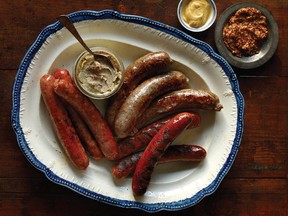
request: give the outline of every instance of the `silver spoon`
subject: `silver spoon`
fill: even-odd
[[[60,15],[58,19],[70,32],[78,41],[93,57],[94,55],[94,58],[96,61],[100,59],[104,60],[105,61],[110,64],[110,66],[114,67],[113,63],[111,61],[107,56],[97,53],[95,53],[89,48],[81,37],[74,25],[72,21],[70,20],[68,16],[64,15]]]

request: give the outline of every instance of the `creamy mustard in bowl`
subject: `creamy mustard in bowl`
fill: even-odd
[[[82,93],[93,99],[104,99],[110,97],[116,93],[120,88],[123,82],[123,65],[120,59],[109,49],[100,47],[90,49],[95,53],[101,54],[108,59],[102,58],[96,58],[87,51],[83,52],[78,58],[76,62],[73,74],[73,78],[76,85]]]

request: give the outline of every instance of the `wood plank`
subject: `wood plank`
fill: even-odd
[[[132,214],[136,213],[140,215],[147,215],[143,212],[138,210],[128,210],[115,207],[92,200],[79,195],[65,188],[56,185],[46,186],[53,183],[42,182],[42,180],[35,179],[35,182],[25,183],[20,183],[26,179],[6,179],[5,181],[1,180],[0,185],[4,185],[4,189],[0,194],[2,198],[0,207],[0,211],[12,215],[20,215],[24,213],[30,215],[89,215],[97,212],[97,214],[114,215],[116,211],[118,215],[127,215],[128,212]],[[274,215],[284,216],[287,209],[287,179],[236,179],[226,178],[215,193],[203,199],[201,202],[194,206],[178,212],[159,212],[154,215],[184,215],[188,214],[209,215]],[[17,185],[25,185],[20,189]],[[43,183],[43,189],[41,186]]]
[[[1,3],[0,12],[0,20],[2,20],[4,28],[1,29],[0,34],[0,47],[1,51],[0,56],[1,62],[0,69],[16,69],[27,51],[43,28],[57,21],[57,17],[61,14],[68,14],[80,10],[94,10],[98,11],[108,9],[115,10],[123,13],[136,14],[140,16],[153,17],[162,17],[162,19],[157,21],[165,22],[166,24],[182,26],[178,22],[175,9],[177,6],[177,1],[167,1],[164,6],[157,1],[145,3],[146,2],[141,1],[141,7],[138,7],[139,2],[129,1],[112,1],[98,0],[96,4],[93,0],[78,3],[80,2],[75,1],[69,2],[69,7],[67,7],[67,2],[63,1],[57,3],[56,7],[54,1],[35,1],[19,0],[17,1],[8,1]],[[12,9],[14,13],[10,13]],[[22,40],[18,40],[20,36]],[[49,10],[49,15],[46,14]]]
[[[287,163],[288,141],[288,120],[287,116],[288,110],[288,97],[287,92],[288,82],[288,78],[278,77],[256,77],[252,78],[240,78],[241,91],[245,99],[244,131],[240,149],[232,169],[231,176],[246,177],[250,176],[259,177],[263,177],[268,176],[275,177],[286,176],[288,167]]]
[[[288,62],[283,59],[288,59],[288,55],[286,51],[287,49],[287,43],[284,42],[288,40],[288,29],[284,26],[288,26],[288,20],[282,17],[286,17],[286,12],[284,12],[283,8],[287,8],[287,1],[278,1],[277,3],[274,1],[253,1],[259,4],[268,9],[274,18],[278,26],[279,32],[280,38],[279,36],[279,41],[277,49],[275,53],[269,61],[262,66],[252,69],[240,69],[233,67],[233,68],[238,75],[253,76],[288,76]],[[238,2],[244,2],[240,0],[227,0],[224,5],[216,1],[217,11],[218,11],[217,15],[217,19],[227,7],[234,4]],[[211,41],[212,47],[217,51],[215,41]]]
[[[55,21],[60,14],[66,14],[80,10],[97,10],[112,9],[123,13],[144,16],[177,28],[194,37],[208,43],[216,50],[216,45],[214,41],[214,32],[216,23],[207,31],[200,33],[190,33],[182,27],[177,19],[176,12],[178,1],[150,0],[133,0],[109,1],[105,0],[65,1],[59,1],[56,6],[54,1],[17,0],[0,2],[0,18],[2,26],[0,32],[0,77],[0,95],[0,135],[1,139],[0,152],[0,215],[99,215],[149,215],[142,211],[125,209],[101,203],[78,194],[71,190],[53,183],[48,180],[43,173],[34,168],[27,160],[19,148],[13,131],[11,127],[11,94],[15,76],[21,60],[42,29]],[[288,201],[288,162],[287,158],[288,148],[288,64],[287,43],[288,39],[287,16],[288,1],[278,0],[273,1],[265,0],[259,0],[255,3],[261,4],[270,11],[278,24],[280,39],[275,55],[265,64],[258,68],[250,70],[244,70],[233,68],[238,77],[241,91],[245,99],[245,109],[244,132],[241,146],[233,166],[215,193],[205,198],[195,206],[178,212],[158,212],[153,215],[274,215],[288,215],[287,205]],[[217,18],[229,6],[242,0],[215,1],[218,11]]]
[[[216,23],[211,28],[204,32],[200,33],[192,33],[184,29],[180,24],[177,18],[176,10],[178,1],[166,1],[164,4],[162,0],[140,1],[140,8],[137,1],[112,1],[108,2],[104,0],[97,1],[97,4],[92,0],[79,3],[77,2],[69,2],[69,8],[64,1],[58,2],[56,8],[54,2],[40,0],[36,2],[24,0],[19,0],[2,3],[0,10],[0,20],[3,20],[3,24],[4,28],[0,30],[0,41],[5,43],[0,43],[0,48],[3,52],[0,53],[1,64],[0,69],[16,69],[28,49],[42,29],[48,25],[55,22],[57,18],[60,14],[67,14],[79,10],[89,9],[98,11],[99,10],[110,9],[129,14],[135,14],[149,18],[153,18],[160,22],[173,26],[194,37],[207,42],[217,51],[213,36]],[[288,67],[286,62],[282,63],[281,59],[287,59],[286,47],[284,43],[280,43],[277,52],[269,62],[264,66],[270,69],[263,72],[263,66],[252,70],[241,70],[234,68],[236,72],[248,75],[252,74],[273,75],[277,75],[288,76]],[[273,14],[275,19],[278,23],[282,22],[287,25],[287,20],[282,20],[286,15],[284,13],[285,2],[282,1],[277,4],[266,2],[262,4],[274,12]],[[231,0],[224,4],[216,3],[218,11],[218,17],[224,10],[228,6],[240,1],[231,1]],[[282,28],[279,25],[279,31],[282,36],[280,42],[288,39],[287,28]],[[10,13],[12,7],[14,11],[19,11],[16,13]],[[35,16],[36,12],[41,17],[40,19]],[[47,16],[47,10],[49,10],[49,16]],[[21,34],[21,40],[18,39]]]

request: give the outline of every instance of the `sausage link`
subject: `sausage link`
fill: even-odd
[[[99,160],[103,158],[104,157],[95,139],[92,135],[89,129],[86,124],[81,117],[71,106],[67,105],[66,108],[73,124],[78,135],[84,146],[90,155],[94,160]]]
[[[203,160],[206,156],[206,152],[205,149],[200,146],[194,145],[189,145],[183,144],[185,145],[175,145],[169,146],[163,155],[158,163],[159,164],[171,162],[189,161],[190,162],[199,162]],[[112,167],[112,173],[113,177],[118,179],[126,177],[132,173],[135,169],[143,153],[143,151],[141,151],[128,156],[119,161],[119,162]]]
[[[77,168],[82,170],[87,168],[89,164],[89,159],[78,137],[70,119],[66,110],[62,102],[54,92],[54,88],[55,78],[53,75],[46,74],[41,77],[40,82],[40,86],[42,97],[46,106],[58,137],[66,153],[72,162]]]
[[[132,189],[135,195],[143,195],[146,191],[148,186],[155,166],[161,158],[167,148],[177,137],[184,130],[188,127],[192,120],[192,116],[191,113],[185,112],[178,114],[162,127],[156,135],[155,135],[146,148],[136,167],[132,180]]]
[[[119,152],[117,159],[120,159],[135,152],[140,149],[148,145],[151,140],[157,133],[172,117],[166,117],[168,118],[161,119],[151,124],[140,130],[135,134],[132,136],[128,137],[123,140],[118,144]]]
[[[80,139],[83,143],[86,150],[94,160],[99,160],[103,158],[104,157],[95,139],[92,135],[91,132],[86,124],[81,117],[70,105],[66,103],[66,108],[77,133]],[[59,69],[54,72],[55,79],[64,79],[68,81],[68,82],[72,82],[72,79],[68,70],[64,69]]]
[[[138,162],[143,154],[143,151],[139,152],[137,152],[122,159],[116,164],[112,167],[112,176],[117,179],[123,178],[126,177],[134,171],[136,167]]]
[[[167,69],[172,63],[172,61],[170,57],[167,53],[163,51],[157,52],[152,52],[145,55],[141,57],[131,64],[125,69],[125,73],[123,84],[121,88],[112,98],[109,102],[109,106],[108,106],[106,114],[106,118],[110,127],[114,129],[114,124],[115,118],[121,106],[132,90],[136,88],[138,84],[148,77],[159,74]]]
[[[116,136],[120,138],[123,138],[129,135],[133,135],[137,130],[135,132],[135,125],[137,120],[146,109],[154,98],[169,91],[180,89],[187,87],[189,79],[182,73],[177,71],[172,71],[168,73],[156,76],[145,81],[139,85],[134,89],[124,102],[121,107],[115,119],[115,128],[114,128]]]
[[[72,78],[68,70],[64,69],[57,69],[54,73],[54,77],[57,79],[67,79],[68,81],[72,81]]]
[[[185,144],[181,145],[175,145],[169,146],[167,150],[165,152],[160,161],[160,163],[175,162],[182,161],[199,162],[203,160],[206,156],[206,151],[203,147],[196,145],[192,145]]]
[[[180,89],[182,90],[177,90],[163,95],[153,101],[150,105],[138,119],[136,125],[137,128],[141,128],[144,124],[152,119],[168,113],[182,110],[187,109],[200,109],[220,111],[224,107],[220,104],[218,96],[213,93],[209,91],[190,89]]]
[[[107,123],[95,105],[89,99],[89,98],[83,95],[72,82],[72,80],[64,79],[57,79],[59,80],[55,83],[54,90],[56,93],[58,95],[70,105],[74,110],[78,112],[88,126],[94,137],[99,145],[100,148],[105,157],[110,160],[114,160],[118,153],[118,149],[117,144],[109,127]]]
[[[132,136],[128,137],[123,140],[118,144],[119,152],[117,159],[120,159],[135,152],[144,147],[148,145],[151,140],[164,125],[172,118],[177,114],[174,114],[156,121],[148,125],[140,130],[135,134]],[[198,127],[201,121],[201,119],[200,115],[195,113],[191,113],[192,115],[192,121],[190,125],[189,124],[189,128],[193,128]]]

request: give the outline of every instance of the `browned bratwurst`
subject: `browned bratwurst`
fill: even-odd
[[[106,121],[102,116],[100,112],[90,99],[81,93],[75,85],[73,84],[71,79],[58,79],[54,86],[54,91],[74,109],[81,116],[88,126],[97,142],[102,152],[107,159],[113,160],[117,157],[118,153],[118,148],[117,143],[113,136],[112,132],[109,127]]]
[[[112,98],[109,103],[110,103],[107,109],[106,116],[108,123],[113,130],[114,124],[115,118],[121,106],[132,90],[136,88],[138,84],[147,78],[158,74],[166,70],[168,66],[172,64],[172,61],[170,57],[167,53],[163,51],[158,51],[160,52],[155,52],[149,53],[141,57],[134,62],[125,69],[125,73],[124,80],[123,84],[121,88]]]
[[[147,122],[154,118],[158,117],[163,114],[167,114],[168,113],[185,109],[199,109],[219,111],[224,107],[220,104],[218,96],[210,91],[190,89],[180,89],[182,90],[177,90],[163,95],[158,98],[156,98],[138,119],[135,127],[140,128]]]
[[[160,95],[173,90],[185,88],[188,86],[189,79],[182,73],[178,71],[172,71],[165,74],[162,74],[151,78],[145,81],[136,87],[126,99],[122,105],[115,119],[115,126],[114,130],[117,137],[122,138],[132,135],[138,131],[134,131],[136,122],[139,117],[146,109],[149,105],[153,99]]]
[[[46,74],[41,77],[40,81],[40,85],[41,93],[48,111],[54,127],[58,137],[65,151],[72,162],[77,168],[82,170],[87,168],[89,164],[89,159],[78,137],[70,119],[66,110],[62,102],[54,92],[54,87],[55,79],[54,75]]]
[[[178,162],[183,161],[194,162],[198,162],[202,161],[205,157],[206,153],[205,149],[200,146],[194,145],[182,144],[184,145],[173,145],[168,147],[158,163],[159,164],[171,162]],[[128,156],[119,161],[119,162],[112,167],[112,173],[113,177],[118,179],[126,177],[134,171],[136,167],[138,162],[143,154],[143,151],[141,151]]]

